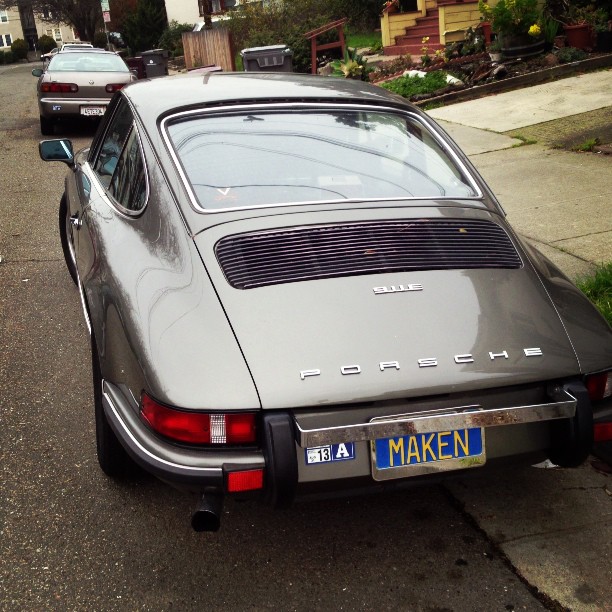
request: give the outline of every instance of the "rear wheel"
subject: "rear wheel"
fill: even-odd
[[[54,130],[55,122],[53,119],[45,117],[40,114],[40,130],[42,135],[47,136],[54,134]]]
[[[102,397],[102,378],[100,370],[97,350],[95,342],[92,338],[92,371],[93,377],[97,456],[100,467],[107,476],[114,478],[121,477],[133,469],[135,465],[119,441],[111,427],[105,414]]]
[[[77,275],[75,254],[73,245],[70,239],[70,221],[68,213],[67,200],[65,194],[64,194],[60,202],[59,211],[59,230],[63,253],[67,268],[74,283],[77,284]]]

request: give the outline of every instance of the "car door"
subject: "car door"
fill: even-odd
[[[133,129],[133,117],[130,107],[121,97],[112,105],[111,114],[102,133],[95,141],[86,164],[77,164],[75,182],[79,195],[80,210],[70,212],[79,218],[72,223],[79,229],[74,244],[80,277],[84,281],[95,267],[104,247],[105,237],[111,235],[113,222],[116,214],[133,214],[133,210],[127,210],[121,199],[117,201],[118,186],[138,180],[136,172],[132,174],[119,171],[125,167],[125,162],[120,161]],[[115,175],[121,173],[121,182]],[[134,200],[134,206],[139,205]]]

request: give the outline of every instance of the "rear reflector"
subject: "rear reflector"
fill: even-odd
[[[603,372],[596,374],[590,375],[586,377],[586,384],[590,399],[593,401],[601,400],[612,395],[612,372]]]
[[[149,424],[152,429],[162,435],[177,441],[194,444],[253,444],[256,440],[255,413],[213,413],[194,411],[180,410],[166,406],[157,402],[144,392],[141,401],[141,417]]]
[[[227,492],[236,492],[263,489],[263,469],[258,469],[256,470],[229,472],[227,475]]]
[[[594,425],[594,441],[599,442],[612,441],[612,423],[600,423]]]

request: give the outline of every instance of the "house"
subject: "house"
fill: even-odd
[[[10,50],[12,43],[19,38],[27,41],[31,51],[36,51],[38,39],[43,35],[52,36],[59,46],[62,42],[78,40],[77,34],[71,27],[44,20],[45,15],[35,16],[30,7],[11,10],[0,10],[0,50]],[[51,19],[51,15],[47,13],[46,18]]]
[[[479,25],[481,16],[477,0],[416,0],[414,10],[400,12],[396,3],[388,2],[381,17],[381,33],[385,55],[421,55],[424,44],[423,39],[428,38],[426,42],[429,52],[444,48],[446,44],[462,40],[468,27],[475,27]]]
[[[240,0],[165,0],[166,11],[167,17],[169,22],[174,20],[180,23],[194,24],[203,21],[206,9],[211,16],[220,15],[240,4]]]

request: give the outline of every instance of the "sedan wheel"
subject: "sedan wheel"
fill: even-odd
[[[93,377],[97,456],[100,467],[107,476],[115,478],[124,475],[136,467],[117,438],[110,425],[104,411],[102,396],[102,380],[95,341],[92,338],[92,369]]]
[[[60,202],[59,213],[59,230],[63,253],[68,270],[74,283],[77,284],[77,279],[76,262],[74,248],[71,240],[70,239],[70,222],[68,212],[67,202],[65,193]]]
[[[45,117],[40,114],[40,130],[42,135],[47,136],[54,134],[54,130],[55,122],[53,119]]]

